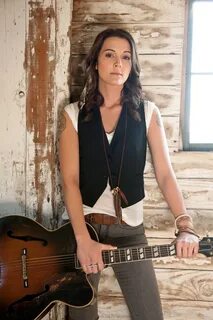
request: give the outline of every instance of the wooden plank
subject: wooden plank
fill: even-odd
[[[184,1],[180,0],[172,1],[174,0],[133,0],[135,1],[127,0],[123,1],[119,0],[108,0],[107,2],[104,0],[98,0],[94,1],[88,0],[81,1],[75,0],[74,2],[73,21],[77,22],[78,21],[83,22],[81,21],[96,23],[105,21],[105,23],[121,23],[123,22],[128,23],[141,22],[145,23],[160,22],[162,23],[167,22],[184,22],[184,10],[185,8]]]
[[[25,30],[25,4],[22,0],[1,1],[0,6],[0,41],[1,45],[0,56],[0,86],[1,90],[0,109],[0,116],[1,120],[0,131],[1,146],[0,153],[0,170],[1,174],[0,187],[0,216],[11,214],[20,214],[25,212],[25,118],[25,96],[26,92],[25,79],[25,73],[23,67],[24,58]]]
[[[178,179],[178,182],[182,191],[182,192],[187,209],[196,209],[194,210],[201,209],[212,210],[213,204],[213,185],[211,180],[201,179],[191,179],[193,180]],[[146,178],[145,183],[145,189],[147,194],[145,199],[144,204],[146,208],[167,208],[167,205],[163,198],[163,197],[157,186],[155,179]]]
[[[26,105],[27,113],[27,150],[29,150],[27,160],[28,173],[27,178],[27,215],[36,218],[37,221],[49,227],[53,227],[50,222],[54,223],[54,219],[50,220],[56,215],[54,202],[55,190],[55,177],[54,132],[54,73],[56,60],[55,53],[55,2],[50,0],[45,2],[33,1],[27,2],[27,32],[26,55],[25,65],[26,69],[28,86]]]
[[[71,30],[72,18],[72,1],[62,0],[57,0],[56,13],[56,23],[57,21],[56,30],[56,57],[61,57],[56,59],[55,72],[55,86],[54,90],[55,94],[55,101],[54,105],[55,115],[55,125],[54,130],[56,150],[55,151],[55,159],[58,163],[58,142],[59,132],[58,128],[59,124],[58,117],[62,109],[69,103],[70,93],[70,85],[69,81],[70,77],[70,69],[69,71],[71,45],[72,39],[70,34],[67,34],[67,30]],[[58,167],[56,162],[55,167],[55,182],[56,188],[55,193],[55,197],[54,201],[57,214],[57,218],[58,224],[62,224],[62,214],[64,210],[64,207],[61,190],[61,182],[60,173],[57,169]]]
[[[160,293],[163,299],[172,300],[179,299],[177,300],[193,301],[195,300],[213,302],[213,271],[187,270],[172,270],[160,269],[156,269],[156,274],[159,286]]]
[[[170,153],[171,162],[177,178],[188,179],[213,179],[213,153],[211,152],[206,153],[202,152],[186,152],[181,151],[177,152]],[[145,177],[154,177],[154,169],[152,165],[152,162],[150,153],[148,151],[147,156],[147,161],[145,171]]]
[[[155,207],[151,208],[144,208],[144,222],[148,237],[161,238],[174,238],[174,218],[172,214],[168,208],[160,208]],[[212,208],[209,210],[199,209],[188,209],[187,212],[192,216],[193,220],[194,226],[199,235],[203,237],[208,234],[213,237],[213,215]]]
[[[55,76],[54,91],[54,104],[53,108],[54,114],[54,125],[53,129],[54,139],[54,145],[57,146],[58,131],[58,123],[59,125],[58,117],[63,107],[69,103],[69,72],[70,48],[71,41],[70,34],[68,37],[67,30],[71,30],[72,16],[72,1],[62,0],[56,0],[56,6],[55,10],[56,16],[55,20],[56,26],[56,31],[55,38],[56,44],[55,51],[55,68],[54,72]],[[58,149],[57,147],[53,149],[55,154],[54,160],[55,159],[53,168],[54,172],[54,178],[52,182],[55,186],[54,197],[52,200],[52,205],[54,209],[52,222],[53,228],[61,224],[62,222],[62,213],[64,209],[61,191],[60,178],[60,174],[57,168],[57,163],[58,155],[57,153]],[[58,320],[67,319],[67,307],[62,303],[57,303],[51,310],[47,316],[51,320]]]
[[[158,86],[150,85],[152,86],[144,85],[143,86],[143,90],[145,98],[146,99],[151,101],[154,102],[159,109],[162,116],[180,116],[180,87],[178,86]]]
[[[182,301],[178,300],[170,301],[162,299],[162,304],[164,316],[164,320],[181,320],[185,319],[194,320],[212,320],[213,304],[212,302],[194,301]],[[109,297],[101,296],[99,299],[99,308],[100,320],[130,320],[130,316],[123,297]]]
[[[177,301],[179,300],[170,301],[162,300],[164,314],[165,316],[165,320],[181,320],[185,319],[194,320],[212,320],[213,304],[212,302],[194,301]]]
[[[208,271],[194,270],[186,270],[164,269],[155,269],[156,275],[161,296],[162,299],[169,300],[180,300],[191,301],[195,300],[213,302],[213,271],[207,270]],[[115,297],[118,296],[122,296],[121,290],[117,281],[114,275],[112,268],[106,268],[102,273],[102,274],[99,286],[99,291],[101,296],[111,296]]]
[[[180,87],[176,86],[143,86],[144,98],[154,102],[158,107],[160,110],[162,116],[179,116],[180,112]],[[81,93],[83,89],[82,86],[73,85],[71,88],[71,101],[73,102],[78,101]]]
[[[95,38],[97,34],[101,32],[107,28],[119,28],[124,29],[131,33],[136,43],[138,54],[182,54],[183,40],[184,32],[182,23],[174,24],[167,24],[169,23],[161,24],[136,24],[132,23],[128,24],[127,23],[109,24],[102,23],[98,24],[94,23],[86,23],[78,22],[72,24],[72,54],[86,54],[89,50],[92,45]]]
[[[169,85],[176,86],[176,85],[180,86],[181,76],[181,67],[182,59],[180,55],[139,55],[139,59],[141,67],[141,77],[142,85],[163,86],[161,85],[171,86]],[[82,85],[83,81],[84,72],[83,71],[83,67],[85,55],[73,55],[71,63],[72,73],[72,85]]]

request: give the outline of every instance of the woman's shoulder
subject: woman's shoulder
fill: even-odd
[[[157,111],[158,109],[158,108],[155,103],[149,100],[143,100],[144,109],[146,122],[147,129],[148,129],[151,121],[152,115],[154,110]]]
[[[73,113],[77,113],[79,112],[78,101],[71,103],[65,106],[64,109],[68,114]]]
[[[149,100],[143,100],[144,108],[145,112],[149,113],[147,112],[151,113],[154,111],[152,110],[158,109],[155,103]]]
[[[77,102],[71,103],[65,106],[64,110],[66,111],[73,124],[73,125],[77,132],[78,115],[79,113],[78,100]]]

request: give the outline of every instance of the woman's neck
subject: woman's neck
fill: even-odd
[[[120,104],[121,96],[122,87],[118,86],[110,86],[104,85],[106,86],[101,85],[103,86],[99,86],[99,90],[102,95],[104,99],[104,104],[101,106],[108,108],[115,106]]]

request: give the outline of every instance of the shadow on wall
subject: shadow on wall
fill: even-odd
[[[34,212],[28,208],[25,208],[24,205],[20,205],[19,203],[10,201],[6,202],[0,202],[0,218],[1,218],[12,215],[17,215],[26,216],[32,219],[33,220],[37,220],[36,217],[36,212]],[[42,216],[42,220],[41,224],[45,227],[51,230],[53,230],[65,223],[66,222],[62,219],[62,215],[65,209],[64,203],[62,199],[59,200],[57,204],[57,219],[54,217],[44,213]]]
[[[9,202],[0,202],[0,218],[9,215],[25,215],[25,209],[24,205],[17,202],[11,202],[7,201]]]

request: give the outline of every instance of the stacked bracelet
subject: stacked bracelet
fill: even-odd
[[[200,238],[198,234],[195,231],[193,227],[192,221],[192,217],[188,214],[181,214],[175,218],[175,236],[177,236],[181,233],[184,232],[192,234]],[[178,225],[178,222],[181,220],[188,220],[190,222],[190,226],[184,225]]]
[[[175,229],[179,229],[178,225],[178,221],[181,220],[189,220],[191,223],[192,225],[192,217],[188,214],[180,214],[182,215],[178,215],[175,219]]]

